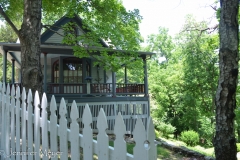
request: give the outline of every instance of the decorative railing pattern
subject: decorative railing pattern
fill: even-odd
[[[144,91],[144,84],[131,84],[117,83],[116,86],[117,86],[116,89],[116,93],[142,93],[143,95]]]
[[[89,92],[91,93],[88,93],[88,85],[85,83],[48,83],[47,88],[48,88],[47,93],[54,94],[83,94],[102,95],[108,95],[113,94],[113,90],[112,87],[113,87],[112,83],[90,83],[89,86]],[[116,94],[122,94],[128,95],[135,94],[144,94],[144,84],[132,84],[116,83]]]
[[[107,120],[108,129],[105,131],[110,134],[114,134],[115,119],[116,119],[118,113],[120,112],[123,118],[123,120],[126,126],[126,133],[131,134],[132,134],[137,119],[141,119],[143,124],[146,129],[147,127],[147,122],[149,117],[148,102],[146,101],[139,101],[133,102],[124,101],[120,102],[90,102],[88,103],[92,116],[92,126],[91,124],[94,133],[98,133],[97,124],[97,120],[100,110],[102,109],[105,113]],[[83,116],[83,112],[85,108],[85,103],[77,103],[77,108],[79,115],[79,119],[81,120]],[[71,120],[70,115],[72,103],[67,103],[67,112],[68,110],[66,117],[67,118],[68,126],[70,126]],[[82,131],[83,126],[81,122],[79,126]],[[57,113],[59,114],[59,107]]]
[[[45,92],[40,103],[38,92],[36,92],[33,100],[32,92],[29,90],[27,95],[24,87],[21,95],[19,86],[15,92],[15,87],[12,87],[10,93],[10,85],[8,85],[6,90],[5,84],[0,84],[0,113],[2,117],[0,119],[0,135],[1,159],[5,159],[18,160],[23,159],[34,160],[48,160],[49,158],[52,160],[66,160],[70,157],[73,159],[93,160],[93,154],[97,155],[99,160],[157,160],[156,147],[154,141],[155,137],[154,128],[151,118],[148,119],[147,131],[142,123],[141,119],[137,119],[133,135],[136,144],[132,155],[126,152],[126,143],[124,139],[124,135],[126,132],[126,128],[120,112],[117,114],[114,130],[116,138],[114,142],[114,148],[109,146],[109,139],[105,131],[107,128],[107,120],[103,110],[101,107],[97,121],[97,125],[98,131],[97,140],[94,140],[91,127],[92,117],[88,104],[86,104],[83,113],[82,119],[80,121],[77,106],[74,100],[71,107],[70,118],[71,118],[70,129],[67,126],[67,121],[66,117],[67,111],[66,104],[64,98],[61,99],[59,111],[60,118],[57,124],[58,118],[56,114],[57,108],[56,102],[53,95],[50,104],[50,116],[47,111],[48,104]],[[81,135],[79,132],[79,124],[80,122],[85,124]],[[79,150],[81,146],[84,150]]]

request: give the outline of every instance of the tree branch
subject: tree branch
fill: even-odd
[[[203,32],[208,31],[208,35],[209,34],[213,32],[219,27],[219,24],[216,24],[216,25],[212,27],[204,28],[200,29],[196,27],[189,27],[181,31],[182,34],[182,32],[191,31],[199,31],[200,32],[200,36]]]
[[[59,33],[53,29],[51,28],[54,26],[49,25],[42,25],[42,27],[43,27],[61,36],[63,37],[65,36]],[[55,26],[53,27],[57,28],[62,29],[62,27]]]
[[[3,9],[1,5],[0,6],[0,13],[6,21],[11,27],[18,36],[19,38],[19,31],[10,19],[6,14]]]

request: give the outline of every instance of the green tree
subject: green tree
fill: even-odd
[[[129,64],[130,67],[134,63],[126,63],[130,61],[130,57],[138,58],[135,52],[139,47],[139,43],[141,40],[140,34],[138,31],[138,24],[141,19],[138,10],[127,11],[119,0],[114,0],[103,1],[97,0],[70,1],[64,0],[26,0],[22,1],[14,0],[0,0],[0,14],[5,21],[10,25],[19,38],[22,46],[21,49],[21,69],[22,85],[28,90],[30,87],[33,91],[38,90],[41,94],[42,88],[43,75],[41,70],[40,57],[41,52],[40,45],[40,36],[43,26],[42,22],[53,21],[64,15],[72,16],[75,14],[80,15],[83,20],[83,24],[85,28],[94,31],[82,36],[71,39],[65,39],[64,43],[74,45],[74,51],[76,56],[81,57],[91,56],[99,60],[99,64],[105,64],[106,68],[110,68],[113,70],[117,70],[123,64]],[[81,45],[98,46],[98,39],[101,38],[109,42],[111,48],[115,47],[120,49],[127,50],[128,54],[121,52],[122,54],[113,53],[112,55],[107,54],[108,50],[101,50],[101,56],[95,56],[96,50],[91,51],[87,50]],[[23,20],[19,30],[13,22],[20,17]],[[75,42],[82,40],[82,44],[77,46]],[[66,31],[72,30],[67,26],[65,26]],[[43,17],[45,20],[41,21]]]
[[[152,115],[156,121],[163,121],[176,127],[176,135],[185,130],[192,129],[198,132],[201,137],[204,141],[204,145],[210,145],[213,137],[214,121],[214,98],[218,74],[217,65],[218,60],[216,52],[218,48],[218,36],[214,34],[208,34],[205,32],[199,32],[199,30],[205,28],[206,24],[203,22],[196,22],[192,16],[187,16],[185,25],[183,27],[183,31],[174,39],[171,38],[164,29],[160,30],[158,35],[151,35],[148,46],[145,48],[148,50],[159,53],[158,56],[165,56],[167,60],[163,62],[159,62],[157,57],[154,57],[149,66],[149,85],[152,102],[151,106],[152,110]],[[169,39],[163,43],[158,41],[164,41],[164,39]],[[194,30],[192,26],[196,27]]]

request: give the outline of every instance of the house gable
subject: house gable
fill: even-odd
[[[61,27],[69,22],[75,22],[78,26],[77,31],[78,29],[78,35],[81,35],[91,31],[84,29],[83,30],[83,26],[82,19],[78,16],[76,15],[72,18],[70,18],[65,16],[58,20],[55,24],[51,26],[51,29],[48,29],[42,34],[41,39],[41,43],[44,44],[62,44],[63,37],[64,33],[63,29],[61,29]],[[99,39],[99,41],[103,48],[104,47],[108,47],[108,45],[101,39]]]

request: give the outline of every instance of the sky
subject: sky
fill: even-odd
[[[143,19],[140,25],[140,32],[146,41],[147,36],[151,34],[157,34],[159,26],[169,28],[169,34],[173,36],[174,35],[179,32],[181,28],[184,23],[184,19],[187,14],[192,14],[199,22],[204,20],[213,24],[216,24],[217,22],[215,18],[215,11],[210,7],[214,2],[214,0],[122,0],[123,4],[127,10],[139,9],[141,17],[143,15]]]

